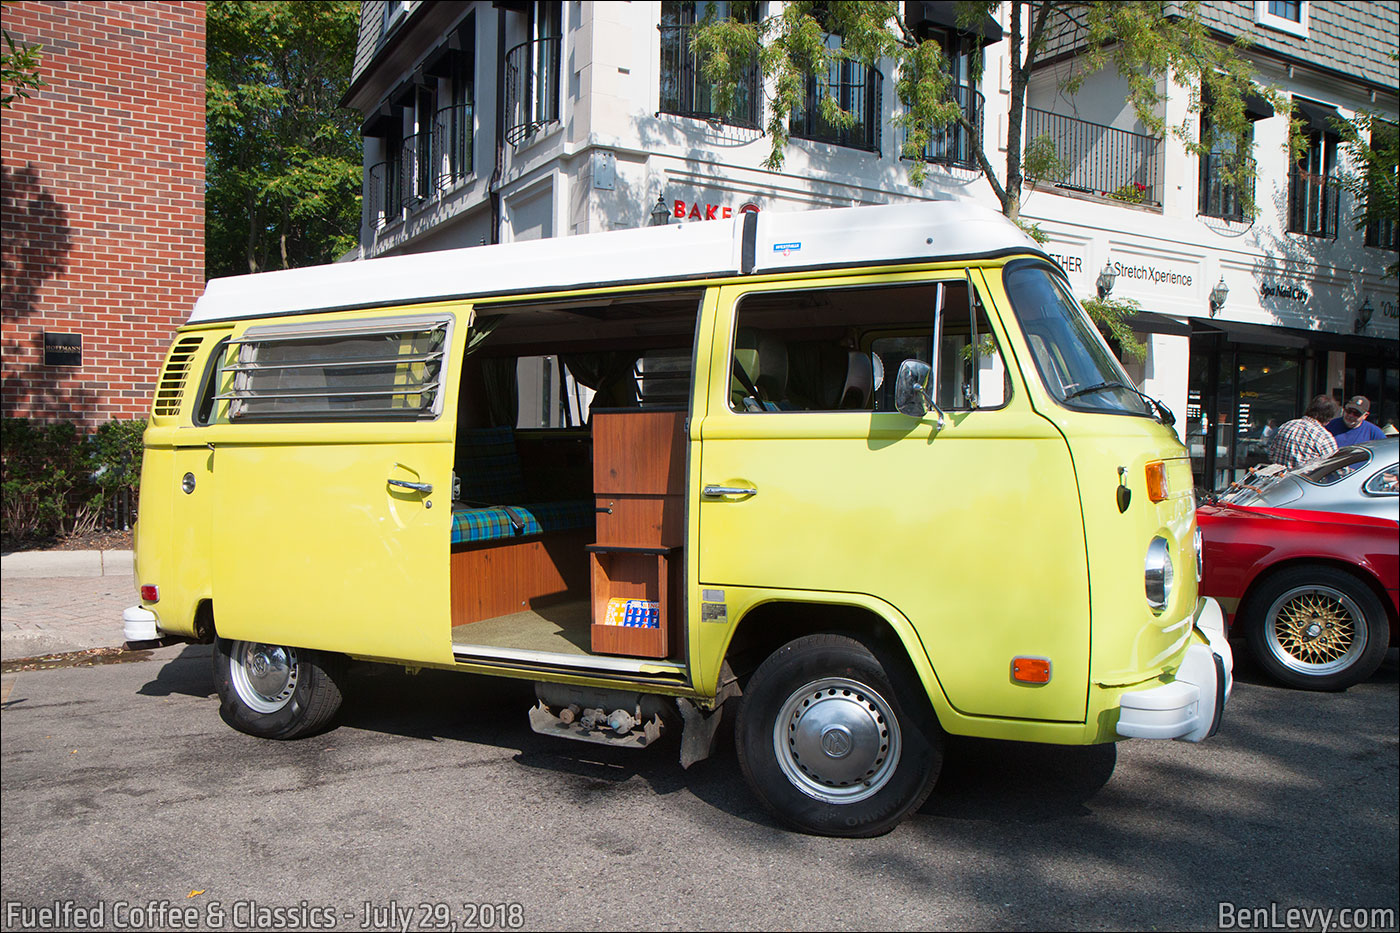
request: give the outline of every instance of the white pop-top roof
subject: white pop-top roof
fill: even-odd
[[[732,221],[707,221],[430,252],[209,280],[190,317],[192,323],[329,310],[397,305],[448,299],[798,269],[965,258],[1018,251],[1043,252],[1027,235],[997,212],[966,202],[937,201],[895,205],[736,216]]]

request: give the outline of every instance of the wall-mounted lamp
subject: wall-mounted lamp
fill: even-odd
[[[1118,274],[1113,270],[1111,261],[1106,261],[1105,267],[1098,276],[1096,281],[1097,295],[1100,300],[1106,299],[1111,293]]]
[[[652,208],[649,214],[650,219],[649,226],[661,226],[669,224],[670,212],[665,202],[664,195],[659,195],[656,203]]]
[[[1215,316],[1223,307],[1229,292],[1222,275],[1216,286],[1212,289],[1209,295],[1209,300],[1210,316]]]
[[[1354,324],[1354,332],[1358,334],[1362,333],[1366,329],[1373,314],[1373,309],[1369,294],[1361,307],[1357,309],[1357,318]]]

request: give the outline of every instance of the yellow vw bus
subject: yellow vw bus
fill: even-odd
[[[1199,570],[1190,464],[1164,407],[1136,391],[1045,254],[1002,216],[963,203],[937,202],[734,219],[421,254],[213,280],[175,339],[155,394],[143,469],[135,564],[142,603],[124,614],[128,640],[182,639],[211,643],[223,717],[238,730],[288,739],[323,730],[337,713],[348,659],[525,679],[537,685],[531,727],[561,737],[640,748],[677,729],[683,765],[707,756],[723,711],[734,717],[739,762],[755,794],[779,819],[805,832],[855,836],[882,834],[923,803],[937,778],[946,733],[1073,745],[1136,737],[1200,741],[1217,729],[1232,679],[1219,608],[1196,594]]]

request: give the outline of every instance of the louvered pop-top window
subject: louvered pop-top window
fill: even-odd
[[[440,413],[442,384],[451,318],[417,316],[388,318],[352,325],[339,322],[252,327],[239,339],[230,341],[222,369],[220,400],[228,400],[230,421],[395,420],[433,419]]]
[[[203,336],[188,336],[180,339],[174,344],[156,389],[153,406],[153,415],[160,417],[174,416],[178,414],[188,377],[191,363],[203,340]]]

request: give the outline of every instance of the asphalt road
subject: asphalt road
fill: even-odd
[[[287,743],[241,736],[220,721],[205,647],[164,649],[145,662],[7,674],[0,747],[0,835],[3,839],[0,916],[4,929],[77,928],[96,919],[105,928],[214,928],[459,929],[1198,929],[1242,927],[1238,910],[1271,910],[1282,923],[1289,908],[1383,908],[1395,929],[1398,888],[1397,662],[1394,650],[1375,678],[1342,694],[1303,693],[1270,686],[1243,664],[1222,734],[1202,746],[1138,741],[1084,749],[953,739],[939,786],[921,812],[886,837],[856,841],[803,837],[778,828],[751,799],[728,744],[712,759],[683,772],[671,744],[629,753],[535,736],[525,723],[529,686],[434,672],[411,677],[388,667],[357,672],[341,726],[319,737]]]

